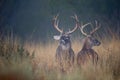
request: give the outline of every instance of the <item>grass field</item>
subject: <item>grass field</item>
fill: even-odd
[[[78,65],[77,67],[76,61],[75,62],[74,67],[70,70],[66,71],[68,72],[62,73],[58,68],[58,66],[55,61],[55,53],[58,43],[49,41],[48,43],[44,44],[41,42],[37,43],[31,42],[26,41],[22,46],[18,38],[16,38],[12,39],[11,37],[7,36],[8,37],[4,37],[4,39],[0,38],[0,80],[120,80],[120,39],[116,37],[112,37],[112,38],[108,40],[107,38],[101,39],[99,40],[103,43],[100,46],[96,47],[94,47],[95,51],[97,52],[99,56],[99,60],[97,66],[93,66],[93,65],[89,63],[82,68],[81,69]],[[75,52],[75,55],[79,52],[82,46],[82,42],[77,39],[77,38],[74,40],[72,40],[72,47]],[[76,59],[76,55],[75,57],[75,59]]]

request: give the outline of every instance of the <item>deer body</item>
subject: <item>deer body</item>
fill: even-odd
[[[56,51],[56,56],[55,56],[57,61],[61,66],[66,63],[71,66],[72,66],[73,63],[74,65],[74,55],[75,57],[74,52],[72,49],[73,48],[68,48],[67,50],[67,48],[62,46],[58,46],[57,50]],[[65,50],[65,48],[66,48],[66,49]]]
[[[99,46],[101,44],[97,39],[92,36],[92,35],[95,31],[99,29],[100,26],[97,25],[97,21],[96,24],[97,27],[95,29],[90,32],[90,34],[86,34],[83,30],[83,29],[85,26],[80,27],[80,29],[83,35],[84,34],[86,36],[85,39],[85,41],[84,41],[82,49],[78,52],[77,59],[77,64],[79,65],[86,64],[88,62],[92,62],[93,64],[97,64],[98,60],[98,55],[96,51],[93,50],[95,49],[91,49],[95,46]]]
[[[97,64],[98,60],[98,56],[97,52],[96,52],[92,49],[92,45],[89,44],[88,41],[87,42],[88,38],[86,38],[87,40],[86,39],[83,46],[83,47],[79,53],[78,52],[77,59],[77,64],[82,65],[80,64],[85,64],[90,61],[91,62],[94,64]],[[100,44],[99,42],[98,45]]]
[[[73,65],[74,63],[74,55],[75,57],[74,53],[73,48],[72,50],[70,35],[72,33],[77,29],[78,24],[76,24],[76,26],[72,29],[74,30],[70,30],[67,32],[63,32],[63,30],[59,29],[58,24],[58,23],[57,19],[58,15],[54,17],[54,26],[56,30],[60,32],[60,35],[56,36],[54,36],[55,41],[56,40],[59,40],[59,44],[56,50],[56,52],[55,57],[57,62],[60,66],[60,67],[64,72],[64,64],[66,68],[66,65],[69,67]],[[77,22],[77,16],[74,17]]]

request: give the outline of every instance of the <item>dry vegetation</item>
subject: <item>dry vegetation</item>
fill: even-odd
[[[27,42],[26,40],[25,44],[21,45],[19,40],[16,38],[17,39],[12,39],[9,37],[3,37],[5,38],[0,38],[0,80],[120,80],[120,39],[119,39],[116,37],[111,38],[108,42],[107,38],[105,39],[101,39],[102,43],[101,46],[93,48],[99,53],[99,56],[100,58],[97,66],[93,66],[92,64],[88,64],[83,67],[84,68],[78,68],[80,67],[76,65],[76,61],[72,70],[68,70],[67,72],[63,73],[59,70],[58,66],[55,61],[55,57],[54,57],[57,44],[57,42],[53,43],[49,42],[47,44],[39,43],[35,44],[34,42]],[[75,40],[73,40],[73,46],[72,46],[74,50],[76,55],[77,55],[77,52],[81,49],[82,45],[82,42],[77,39]]]

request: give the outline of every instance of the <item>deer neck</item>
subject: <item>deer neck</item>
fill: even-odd
[[[92,47],[90,43],[89,43],[87,39],[86,39],[83,45],[83,48],[81,49],[88,50],[92,49]]]
[[[70,43],[65,45],[61,44],[58,46],[60,46],[62,50],[69,50],[71,48],[71,44]]]

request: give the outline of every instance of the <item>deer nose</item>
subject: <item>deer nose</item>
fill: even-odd
[[[99,46],[101,43],[102,42],[97,42],[97,46]]]

